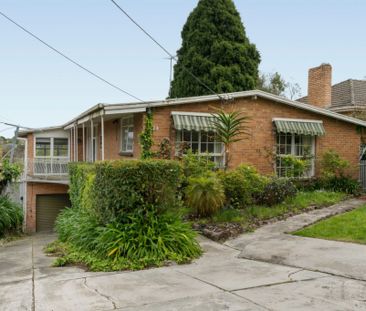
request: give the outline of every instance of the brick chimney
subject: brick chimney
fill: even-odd
[[[317,67],[309,69],[308,78],[308,94],[307,103],[323,108],[328,108],[331,104],[332,82],[332,66],[329,64],[323,64]]]

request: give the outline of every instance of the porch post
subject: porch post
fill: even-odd
[[[91,159],[93,163],[94,161],[94,146],[93,142],[94,136],[94,129],[93,122],[92,118],[90,119],[91,125],[91,138],[90,143],[91,141]]]
[[[83,154],[83,159],[84,163],[86,161],[85,148],[85,125],[83,122],[82,127],[82,138]]]
[[[101,155],[102,161],[104,161],[105,152],[104,147],[105,147],[104,140],[104,117],[102,114],[101,119],[101,137],[102,153]]]
[[[78,139],[77,141],[78,137],[78,132],[77,123],[75,126],[74,142],[75,158],[76,163],[78,160]]]
[[[70,137],[69,142],[70,150],[69,148],[70,156],[70,161],[74,162],[74,150],[73,145],[74,141],[73,134],[73,127],[71,127],[70,130]]]

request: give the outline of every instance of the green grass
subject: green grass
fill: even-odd
[[[366,205],[362,207],[352,211],[339,215],[333,217],[319,222],[315,224],[298,231],[294,233],[294,235],[307,237],[318,238],[333,240],[366,244]]]
[[[290,213],[298,213],[309,208],[310,206],[323,207],[329,206],[337,203],[345,199],[347,195],[343,193],[320,191],[315,191],[313,192],[300,192],[293,198],[287,200],[283,203],[271,207],[263,206],[250,206],[243,209],[226,209],[222,210],[212,217],[212,219],[203,219],[199,221],[202,223],[206,223],[211,222],[215,223],[232,222],[240,223],[244,226],[250,226],[257,221],[261,221],[283,216]]]

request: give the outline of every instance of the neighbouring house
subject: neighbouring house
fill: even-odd
[[[308,80],[308,95],[298,100],[305,103],[310,103],[319,107],[328,109],[349,116],[366,118],[366,80],[349,79],[336,84],[332,85],[332,66],[329,64],[323,64],[317,67],[309,69]]]
[[[312,158],[306,176],[310,177],[319,174],[320,169],[319,160],[325,151],[333,149],[352,164],[352,176],[358,178],[359,153],[361,138],[358,129],[366,127],[366,122],[319,107],[318,102],[310,104],[290,100],[261,91],[255,90],[221,95],[228,100],[221,100],[215,95],[139,103],[113,104],[99,104],[61,126],[21,132],[20,136],[27,140],[24,181],[25,185],[24,206],[27,232],[50,230],[53,226],[56,217],[60,210],[70,203],[67,195],[68,185],[68,161],[93,161],[117,159],[135,159],[140,157],[141,149],[139,138],[148,112],[153,114],[153,138],[156,151],[161,141],[168,138],[172,146],[172,156],[180,152],[183,144],[189,145],[192,150],[205,156],[209,156],[220,167],[224,160],[224,147],[216,138],[210,121],[217,108],[240,110],[250,117],[248,124],[250,135],[243,140],[232,145],[230,166],[235,167],[242,163],[254,165],[262,174],[276,174],[282,177],[286,172],[286,165],[281,161],[281,157],[290,154],[301,158],[305,152],[311,152]]]

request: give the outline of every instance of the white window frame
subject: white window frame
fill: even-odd
[[[191,143],[198,143],[198,152],[196,152],[196,154],[202,157],[208,157],[206,156],[213,157],[214,159],[214,163],[219,167],[224,167],[225,159],[225,149],[224,144],[219,142],[220,141],[215,140],[211,143],[214,145],[214,151],[215,149],[215,144],[221,144],[221,153],[209,152],[201,152],[201,147],[203,143],[202,140],[202,133],[207,133],[211,131],[195,131],[198,135],[198,141],[192,141],[192,133],[190,135],[190,141],[188,142],[184,140],[184,131],[189,132],[193,132],[195,130],[176,130],[175,151],[176,156],[178,156],[182,143],[187,143],[191,145],[193,144]],[[221,158],[220,161],[217,161],[218,158]]]
[[[310,135],[305,135],[293,133],[276,133],[275,140],[276,138],[276,157],[275,168],[276,176],[279,177],[283,177],[285,176],[280,176],[279,173],[277,163],[277,158],[280,157],[284,157],[289,155],[293,156],[297,158],[301,158],[304,156],[302,155],[296,155],[296,135],[304,137],[304,136],[308,136],[311,138],[310,153],[311,157],[310,162],[310,169],[302,176],[296,177],[299,178],[310,178],[314,176],[315,174],[315,154],[316,136]],[[289,154],[280,154],[278,151],[279,145],[279,136],[281,135],[291,135],[291,153]]]
[[[120,131],[121,135],[120,142],[121,146],[120,147],[120,152],[123,153],[130,154],[134,152],[134,141],[135,137],[134,120],[134,115],[132,114],[128,114],[124,116],[123,116],[120,121]],[[128,149],[128,144],[129,146],[128,140],[125,145],[126,147],[126,149],[124,149],[124,129],[127,129],[129,134],[131,128],[132,130],[133,136],[132,138],[131,149]],[[124,124],[124,121],[128,121],[126,120],[130,121],[126,124]]]
[[[39,136],[41,137],[35,137],[34,142],[34,158],[42,158],[46,159],[53,158],[68,159],[70,156],[70,141],[68,137],[43,137]],[[37,151],[36,147],[37,143],[37,139],[50,139],[50,156],[37,156]],[[68,148],[67,156],[54,156],[54,139],[66,139]]]

